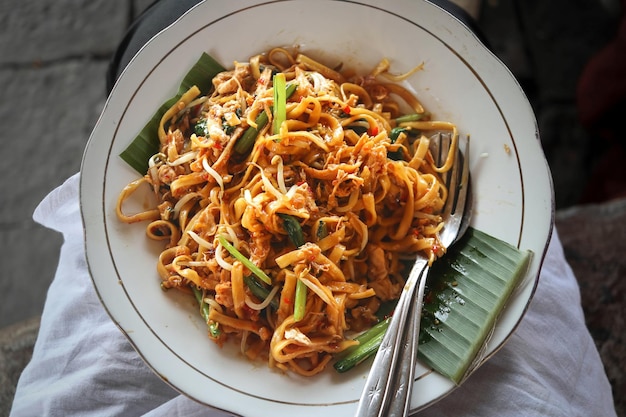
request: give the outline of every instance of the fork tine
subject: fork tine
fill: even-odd
[[[463,155],[459,150],[458,156],[463,159],[463,169],[461,175],[461,181],[459,185],[459,191],[457,194],[456,203],[456,207],[460,207],[461,211],[464,211],[468,194],[469,194],[470,183],[469,170],[470,142],[470,138],[468,135],[466,138],[464,150]],[[455,208],[455,212],[460,211]]]
[[[450,135],[438,133],[430,138],[430,151],[433,157],[434,164],[437,166],[441,166],[446,158],[449,151],[450,145]]]
[[[445,204],[444,209],[442,214],[443,218],[448,218],[454,211],[456,207],[457,194],[456,190],[458,186],[459,178],[459,171],[463,161],[462,156],[457,146],[456,148],[457,152],[456,159],[452,167],[445,175],[444,182],[448,190],[448,197]],[[451,143],[448,143],[447,147],[449,151]],[[451,138],[449,142],[453,142]],[[447,158],[447,151],[446,156]]]
[[[445,161],[450,150],[451,140],[450,135],[445,135],[440,133],[438,136],[439,148],[439,152],[436,163],[438,167],[439,166],[443,165]]]
[[[469,190],[469,137],[466,137],[464,149],[464,154],[460,149],[460,142],[456,149],[457,159],[453,166],[450,178],[447,184],[448,188],[448,197],[442,215],[445,225],[440,235],[441,241],[445,247],[449,247],[453,243],[464,233],[467,228],[469,221],[469,212],[467,217],[464,212],[467,202],[467,198]]]

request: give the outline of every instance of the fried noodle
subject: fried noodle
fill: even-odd
[[[160,152],[150,160],[147,175],[128,185],[119,195],[116,213],[122,222],[148,221],[148,237],[168,241],[156,264],[163,289],[198,290],[210,311],[205,318],[213,330],[208,335],[221,346],[229,339],[237,340],[243,353],[251,358],[266,358],[270,366],[310,376],[323,370],[333,356],[356,343],[345,335],[373,326],[380,304],[400,297],[408,263],[420,252],[432,262],[444,253],[437,234],[443,225],[440,214],[448,194],[440,175],[452,166],[454,151],[441,166],[436,166],[428,146],[435,132],[450,132],[455,150],[457,134],[454,123],[432,120],[417,98],[399,84],[403,77],[390,76],[385,59],[369,74],[359,76],[329,67],[296,51],[277,48],[234,65],[234,69],[216,75],[211,93],[201,97],[198,88],[192,88],[164,115],[159,127]],[[286,120],[272,130],[274,98],[273,74],[283,72],[288,83],[297,87],[286,103]],[[143,183],[151,185],[159,206],[138,214],[125,215],[121,206]],[[287,217],[298,222],[303,243],[296,246],[287,229]],[[249,129],[256,129],[256,138],[248,151],[240,154],[238,147]],[[416,114],[418,120],[400,122],[396,119],[404,114]],[[250,279],[265,290],[265,298],[251,288]],[[255,273],[249,263],[268,277],[268,284]],[[298,290],[305,298],[297,314]],[[222,242],[247,259],[238,259]]]

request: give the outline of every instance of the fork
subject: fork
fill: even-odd
[[[400,368],[392,384],[391,391],[394,395],[388,409],[388,416],[407,416],[410,411],[410,395],[412,391],[419,339],[420,325],[426,279],[429,268],[428,264],[422,273],[416,295],[411,304],[407,324],[404,330],[404,336],[401,343],[398,364]],[[448,222],[440,237],[443,245],[448,248],[463,236],[468,227],[472,212],[472,205],[471,182],[469,176],[469,138],[467,138],[464,153],[457,152],[457,157],[465,159],[458,186],[467,188],[456,196],[456,206],[451,209]],[[443,157],[442,154],[448,152],[445,150],[439,153],[439,161]],[[451,180],[447,180],[447,184],[452,184]],[[452,176],[459,175],[453,171]],[[454,222],[461,222],[454,226]]]
[[[419,255],[415,262],[404,287],[392,318],[373,363],[358,405],[356,417],[406,416],[410,409],[410,395],[413,385],[419,330],[426,278],[429,270],[428,261],[425,256]],[[464,221],[466,204],[470,195],[469,176],[469,136],[465,141],[465,156],[457,148],[449,150],[450,143],[439,136],[439,140],[434,141],[434,156],[438,165],[448,151],[456,152],[456,160],[446,182],[449,192],[442,216],[444,223],[440,236],[441,243],[447,248],[457,240],[467,227],[468,221]]]

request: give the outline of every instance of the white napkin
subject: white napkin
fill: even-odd
[[[87,270],[78,195],[79,173],[48,195],[35,210],[34,219],[45,226],[63,233],[64,241],[55,277],[49,289],[42,317],[40,330],[31,361],[21,375],[12,407],[11,416],[179,416],[221,416],[228,415],[199,404],[175,391],[150,370],[109,317],[97,297]],[[441,401],[421,412],[419,416],[474,416],[478,417],[561,416],[616,416],[611,390],[596,348],[585,325],[577,282],[566,260],[556,231],[549,248],[535,296],[527,313],[508,343],[462,385]]]

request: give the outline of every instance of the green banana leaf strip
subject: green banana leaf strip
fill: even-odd
[[[526,273],[533,252],[520,250],[479,230],[470,228],[464,237],[440,260],[432,266],[428,284],[430,292],[427,298],[421,324],[420,341],[418,356],[423,362],[456,383],[460,383],[467,374],[486,342],[498,318],[511,294]]]
[[[176,103],[185,92],[195,85],[199,88],[202,94],[208,94],[212,87],[212,80],[217,74],[226,70],[224,67],[208,54],[203,53],[199,59],[188,72],[182,80],[178,91],[176,95],[162,104],[153,116],[130,144],[119,156],[134,169],[142,175],[146,174],[148,167],[148,161],[150,157],[159,151],[158,126],[162,116],[172,105]]]

